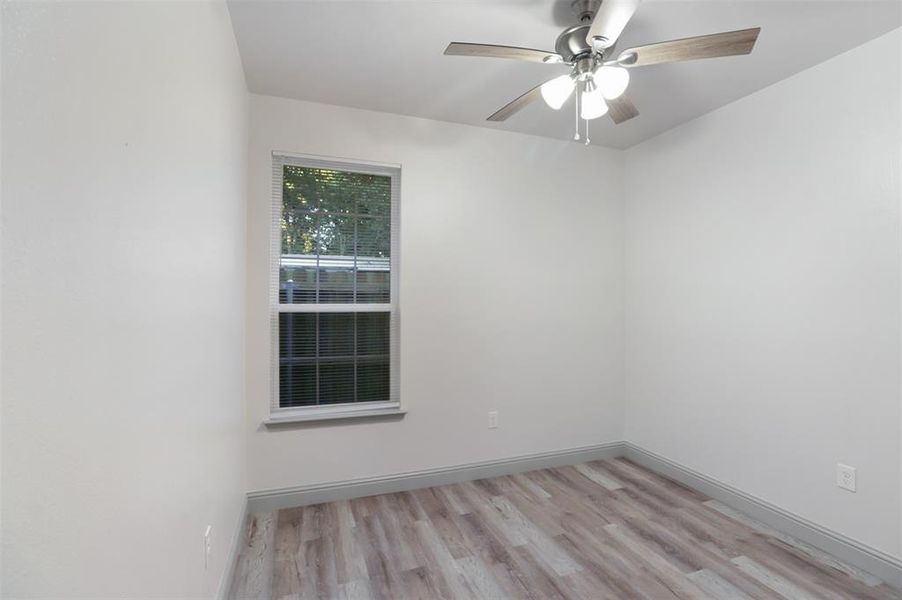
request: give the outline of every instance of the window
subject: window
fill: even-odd
[[[273,154],[273,266],[271,291],[274,365],[271,422],[399,412],[398,383],[398,332],[397,273],[399,168],[387,166],[358,164]]]

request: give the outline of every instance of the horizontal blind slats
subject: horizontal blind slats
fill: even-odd
[[[390,390],[390,313],[279,313],[280,403],[282,407],[354,402],[386,402],[392,400]]]

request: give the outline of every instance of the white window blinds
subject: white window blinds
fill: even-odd
[[[370,409],[398,405],[398,321],[397,284],[399,167],[273,154],[273,234],[271,288],[273,343],[273,411]]]

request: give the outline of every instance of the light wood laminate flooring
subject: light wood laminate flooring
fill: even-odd
[[[282,510],[251,516],[229,595],[233,598],[244,598],[517,599],[671,599],[675,598],[890,599],[899,600],[902,596],[879,580],[625,459],[614,459],[432,488]]]

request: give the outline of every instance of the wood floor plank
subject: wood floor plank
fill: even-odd
[[[405,599],[418,600],[429,600],[433,598],[438,598],[442,596],[434,577],[428,568],[424,567],[418,567],[402,573],[401,578],[404,585],[403,596]]]
[[[460,514],[453,506],[447,495],[437,492],[434,497],[435,506],[439,508],[427,518],[450,553],[455,560],[469,556],[471,552],[464,542],[462,534],[454,517]]]
[[[724,518],[716,522],[718,531],[732,530],[743,533],[734,533],[732,539],[739,554],[754,558],[769,570],[777,572],[820,598],[843,598],[852,597],[864,600],[878,600],[884,598],[898,598],[896,592],[888,591],[885,586],[872,587],[850,577],[844,572],[813,559],[799,548],[763,534],[732,519],[703,504],[693,508],[709,517]],[[706,508],[709,512],[703,513]]]
[[[460,559],[456,559],[457,567],[477,598],[483,599],[502,598],[506,597],[506,593],[501,586],[496,580],[492,570],[485,564],[472,556],[466,556]]]
[[[471,550],[471,554],[488,567],[493,574],[498,584],[505,592],[505,597],[518,598],[532,597],[530,591],[514,567],[513,561],[504,545],[503,536],[498,532],[493,531],[483,520],[473,513],[468,513],[460,516],[456,519],[465,542]]]
[[[338,600],[367,600],[373,597],[373,593],[370,589],[369,582],[363,579],[358,579],[345,583],[338,584]]]
[[[583,570],[577,574],[591,573],[602,597],[623,598],[672,598],[674,594],[648,575],[647,570],[628,563],[624,558],[606,550],[603,540],[597,540],[593,537],[576,540],[567,533],[558,537],[558,542],[563,547],[570,549],[583,566]]]
[[[339,585],[339,592],[338,596],[339,600],[367,600],[376,597],[371,589],[368,580],[355,580]]]
[[[772,572],[776,573],[806,590],[812,596],[829,600],[844,600],[851,597],[861,600],[878,600],[880,592],[858,583],[844,575],[836,578],[835,573],[808,559],[800,557],[798,552],[792,549],[765,548],[767,542],[757,544],[755,556],[759,563]]]
[[[575,468],[580,474],[610,490],[615,490],[624,487],[622,483],[614,478],[610,477],[591,465],[587,464],[575,465]]]
[[[551,494],[549,493],[525,474],[519,473],[511,476],[511,479],[519,485],[526,491],[538,499],[546,499],[551,498]]]
[[[293,556],[288,558],[276,560],[274,564],[272,592],[274,598],[278,599],[301,598],[301,579],[297,564],[297,557]]]
[[[703,571],[728,583],[731,588],[741,590],[744,596],[755,598],[766,598],[772,595],[770,590],[757,581],[734,567],[728,558],[693,539],[674,522],[662,516],[651,520],[634,520],[629,523],[635,533],[654,548],[659,554],[683,571],[691,574]]]
[[[276,514],[272,512],[258,514],[249,515],[244,544],[239,554],[228,596],[233,599],[250,598],[265,598],[271,596],[271,590],[274,554],[273,549],[276,525]]]
[[[553,569],[558,576],[565,576],[580,569],[573,559],[556,544],[553,539],[546,534],[537,526],[530,521],[504,496],[496,496],[491,499],[492,504],[501,512],[502,516],[518,530],[535,550],[539,558]]]
[[[774,529],[715,500],[707,500],[704,504],[757,531],[776,540],[782,541],[802,551],[816,561],[826,566],[840,571],[870,587],[878,586],[882,583],[880,579],[853,566],[846,564],[825,552],[790,536]]]
[[[624,526],[613,524],[606,528],[612,537],[618,541],[635,554],[637,560],[647,563],[658,579],[663,583],[680,598],[705,600],[711,597],[692,582],[683,572],[676,568]]]
[[[609,490],[606,487],[585,477],[573,466],[561,467],[547,470],[548,474],[566,488],[579,490],[587,496],[593,497]]]
[[[349,503],[345,501],[332,504],[336,526],[336,532],[333,540],[338,584],[344,584],[359,580],[366,579],[367,573],[364,555],[357,536],[355,536],[356,524]]]
[[[548,498],[537,496],[530,492],[512,477],[498,478],[499,485],[503,491],[503,496],[526,515],[528,519],[538,525],[549,535],[555,535],[560,533],[556,519],[559,512],[553,509],[554,505],[548,502]]]
[[[534,591],[534,597],[552,599],[565,599],[569,597],[565,587],[561,584],[558,578],[549,568],[545,567],[535,558],[535,553],[526,545],[510,548],[509,554],[522,583],[529,589]]]
[[[336,513],[335,521],[343,531],[349,531],[357,525],[349,501],[345,500],[331,503]]]
[[[612,522],[611,515],[606,508],[607,503],[610,499],[609,495],[605,494],[585,495],[575,492],[572,488],[568,488],[541,471],[526,474],[529,478],[539,484],[549,493],[549,497],[542,504],[551,514],[555,515],[561,528],[565,531],[576,522],[577,526],[598,529]]]
[[[724,579],[714,571],[704,569],[689,574],[687,577],[711,596],[715,598],[728,598],[738,600],[751,600],[755,597],[746,594]]]
[[[625,471],[663,487],[670,493],[686,499],[692,502],[703,502],[708,499],[705,495],[684,485],[681,483],[665,477],[643,467],[626,458],[621,457],[606,461],[601,462],[610,466],[615,469],[619,469]]]
[[[466,514],[469,510],[465,503],[460,499],[454,487],[452,486],[442,486],[434,488],[437,497],[453,512],[459,514]]]
[[[591,573],[584,571],[580,571],[561,578],[561,584],[567,592],[567,597],[572,598],[580,598],[602,600],[613,600],[625,597],[616,593],[607,586],[604,581],[600,580]]]
[[[879,579],[623,458],[443,486],[281,510],[251,517],[227,596],[237,599],[444,599],[602,599],[689,600],[710,598],[735,599],[902,600],[902,595]]]
[[[278,511],[276,518],[276,527],[274,543],[275,559],[277,560],[293,558],[301,547],[301,526],[304,513],[303,508],[287,509]]]
[[[585,482],[585,478],[573,471],[571,475],[540,472],[528,474],[538,478],[553,497],[547,502],[550,511],[563,510],[563,514],[559,517],[561,527],[568,531],[573,531],[573,528],[588,528],[592,530],[600,530],[608,524],[625,522],[630,518],[651,518],[654,513],[650,511],[644,511],[630,501],[623,501],[620,495],[626,491],[622,489],[611,491],[592,482],[588,489],[576,489],[568,486],[568,477],[575,475]]]
[[[416,554],[412,544],[405,532],[402,523],[403,514],[398,497],[392,494],[375,497],[378,506],[378,518],[384,531],[389,548],[389,552],[395,562],[397,560],[396,568],[402,571],[407,571],[423,566],[421,558]]]
[[[502,534],[508,545],[513,546],[521,546],[527,544],[528,540],[522,532],[517,529],[515,525],[504,519],[499,509],[491,503],[492,496],[489,491],[474,485],[463,484],[463,491],[471,506],[475,507],[475,513],[484,519],[487,525]]]
[[[330,536],[322,536],[304,543],[304,551],[303,570],[298,571],[301,579],[302,598],[316,598],[322,596],[329,598],[338,597],[338,584],[334,546],[334,538]]]
[[[356,531],[358,542],[363,551],[366,568],[373,592],[380,596],[388,598],[396,596],[403,588],[400,579],[400,571],[395,568],[392,559],[380,522],[375,514],[371,514],[358,520]]]
[[[453,557],[430,522],[424,521],[417,521],[416,527],[424,546],[427,565],[433,575],[440,579],[435,587],[435,596],[450,599],[461,599],[472,598],[476,597],[464,579],[462,570]]]
[[[425,519],[429,518],[433,515],[439,515],[446,514],[448,509],[442,498],[438,496],[434,488],[427,488],[410,491],[410,493],[421,508],[421,514],[423,514]]]
[[[742,570],[772,589],[782,597],[788,600],[813,600],[817,597],[803,590],[792,582],[769,570],[752,560],[744,556],[740,556],[733,559],[733,562]]]
[[[300,542],[305,542],[320,538],[324,529],[328,530],[328,512],[325,504],[318,504],[306,507],[302,511],[303,515],[300,532]]]

